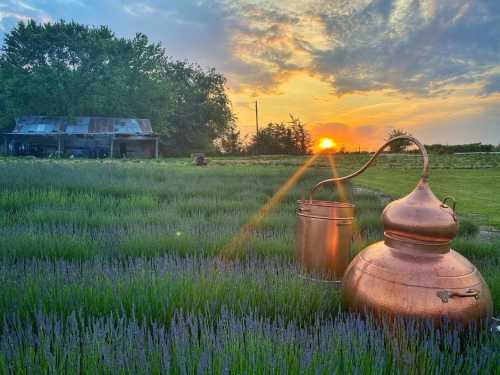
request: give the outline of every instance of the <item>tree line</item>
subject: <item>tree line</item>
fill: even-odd
[[[5,37],[0,54],[0,131],[12,130],[15,117],[24,115],[130,117],[151,119],[154,132],[160,134],[163,154],[184,154],[195,151],[211,151],[215,150],[214,140],[221,137],[230,130],[234,117],[226,91],[226,80],[224,76],[212,69],[203,69],[195,64],[171,59],[160,43],[151,43],[146,35],[138,33],[132,38],[118,38],[107,26],[93,27],[65,21],[41,24],[31,21],[18,23]]]
[[[483,144],[479,142],[476,143],[452,145],[434,144],[426,144],[425,147],[429,153],[440,154],[469,153],[476,152],[500,152],[500,144],[496,146],[489,144]],[[400,140],[391,144],[388,148],[390,153],[408,152],[406,151],[417,152],[417,150],[412,149],[410,150],[407,148],[413,144],[406,140]],[[406,135],[411,136],[411,134],[401,129],[390,129],[385,140],[387,141],[393,138]]]
[[[426,145],[426,148],[429,152],[439,154],[467,153],[472,152],[500,152],[500,144],[496,146],[489,144],[475,143],[471,143],[471,144],[451,145],[436,144]]]
[[[253,155],[260,154],[273,155],[278,154],[301,155],[309,154],[311,151],[311,138],[309,133],[300,119],[290,115],[290,120],[287,122],[270,122],[249,139],[242,138],[241,133],[234,127],[223,136],[218,144],[220,153],[228,155]]]

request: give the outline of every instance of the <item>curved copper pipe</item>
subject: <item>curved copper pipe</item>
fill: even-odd
[[[340,182],[345,181],[357,176],[366,170],[384,149],[390,144],[398,140],[406,139],[415,144],[419,149],[421,153],[423,161],[423,169],[422,173],[421,180],[427,181],[429,173],[429,160],[427,152],[424,145],[417,139],[412,136],[401,136],[395,137],[389,140],[381,146],[363,166],[357,171],[349,175],[341,177],[335,178],[326,179],[316,184],[310,191],[309,195],[309,199],[312,200],[312,196],[317,189],[322,185],[326,183],[335,182]]]

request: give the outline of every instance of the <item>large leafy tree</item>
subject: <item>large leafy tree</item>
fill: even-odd
[[[1,51],[0,62],[0,129],[12,128],[14,117],[23,115],[84,116],[82,115],[150,118],[155,131],[161,134],[164,152],[179,154],[194,151],[208,151],[213,148],[213,141],[229,130],[233,116],[225,88],[225,77],[213,70],[204,70],[196,65],[170,59],[160,44],[150,43],[146,35],[138,34],[132,39],[117,38],[108,27],[90,27],[72,22],[63,22],[40,24],[33,21],[20,23],[6,35]]]

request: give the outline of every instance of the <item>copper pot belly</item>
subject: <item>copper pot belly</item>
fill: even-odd
[[[345,305],[351,312],[365,313],[369,311],[379,317],[394,316],[432,319],[436,324],[440,324],[443,318],[464,324],[490,317],[492,313],[492,301],[488,287],[477,269],[465,258],[451,249],[443,253],[436,253],[434,248],[430,252],[424,249],[425,245],[418,245],[414,248],[403,246],[397,241],[391,241],[386,237],[385,241],[378,242],[364,249],[351,263],[344,277],[342,298]]]
[[[341,280],[349,263],[349,254],[351,241],[354,205],[348,203],[313,200],[301,200],[297,202],[296,251],[297,258],[307,271],[313,272],[328,280]]]

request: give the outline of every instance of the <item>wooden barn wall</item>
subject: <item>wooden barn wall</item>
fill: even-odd
[[[75,135],[73,136],[61,136],[61,143],[63,156],[68,157],[72,155],[78,157],[108,157],[110,152],[111,136],[85,136]],[[114,139],[113,157],[144,158],[155,157],[155,139],[147,139],[140,140]],[[58,138],[55,136],[18,136],[12,135],[7,138],[9,143],[13,144],[15,143],[29,145],[29,151],[25,154],[36,154],[36,156],[46,156],[57,153],[58,149]],[[1,146],[1,150],[5,155],[5,143],[2,139]],[[125,156],[121,153],[125,150]]]

